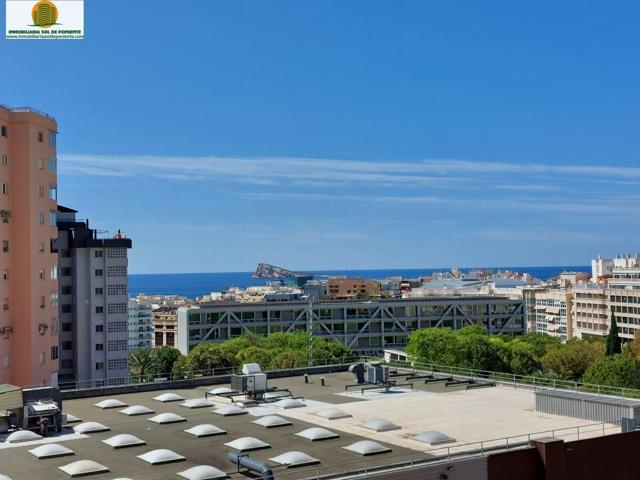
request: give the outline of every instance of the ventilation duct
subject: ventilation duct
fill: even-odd
[[[256,472],[260,474],[261,480],[274,480],[274,476],[273,472],[269,466],[263,463],[248,456],[244,456],[233,452],[230,452],[228,455],[229,460],[239,468],[241,466],[251,471]]]

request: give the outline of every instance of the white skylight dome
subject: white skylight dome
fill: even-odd
[[[400,426],[390,421],[385,419],[377,418],[378,419],[373,419],[365,422],[360,425],[361,427],[378,432],[381,432],[395,430],[402,428]]]
[[[241,452],[262,449],[271,447],[270,445],[256,438],[252,437],[242,437],[233,441],[225,443],[225,445],[233,449],[237,450]]]
[[[37,440],[42,438],[42,436],[33,432],[29,430],[20,430],[12,433],[6,437],[5,441],[8,443],[14,443],[30,441]]]
[[[208,393],[212,395],[218,395],[230,393],[235,393],[233,392],[235,391],[228,387],[218,387],[209,391]]]
[[[109,472],[109,469],[105,466],[101,464],[91,460],[80,460],[60,467],[58,468],[72,477],[92,475],[102,473]]]
[[[186,419],[174,413],[171,413],[163,413],[159,414],[147,419],[152,422],[160,424],[167,424],[181,422],[186,421]]]
[[[226,473],[212,466],[206,465],[199,465],[177,473],[178,477],[179,476],[189,480],[208,480],[226,478],[230,477]]]
[[[5,475],[1,474],[0,475],[0,480],[12,480],[11,478]]]
[[[66,422],[67,424],[72,423],[76,423],[81,421],[81,419],[71,414],[67,413],[66,416]]]
[[[141,405],[134,405],[121,410],[118,412],[130,416],[135,416],[155,413],[155,411],[145,406]]]
[[[93,405],[102,409],[108,409],[121,407],[125,407],[128,405],[127,404],[117,399],[106,399],[102,401],[95,404]]]
[[[215,404],[212,401],[204,398],[196,398],[190,399],[184,401],[180,405],[187,408],[198,408],[209,407]]]
[[[167,449],[157,449],[138,456],[137,457],[148,463],[154,465],[170,463],[182,461],[186,460],[185,457]]]
[[[297,451],[290,451],[284,453],[280,455],[269,459],[270,461],[289,467],[294,467],[315,464],[320,463],[318,459],[314,458],[307,454],[303,452]]]
[[[253,423],[268,428],[272,428],[291,425],[293,423],[279,416],[275,415],[265,415],[252,422]]]
[[[119,434],[101,441],[104,443],[114,448],[124,448],[142,445],[146,445],[145,441],[133,435],[129,434]]]
[[[348,418],[352,417],[352,415],[338,408],[335,407],[331,407],[315,412],[315,415],[329,420],[334,420],[339,419]]]
[[[275,405],[280,408],[285,409],[305,407],[306,405],[304,402],[298,399],[293,399],[289,398],[287,399],[283,399],[277,402],[275,402]]]
[[[426,431],[414,436],[410,439],[420,442],[425,443],[432,445],[437,445],[447,443],[451,443],[456,441],[455,439],[441,432],[437,431]]]
[[[224,405],[212,411],[215,413],[224,416],[247,414],[247,410],[242,408],[235,405]]]
[[[168,392],[159,395],[153,398],[154,400],[162,402],[169,402],[180,401],[185,400],[185,397],[179,395],[172,392]]]
[[[70,455],[74,455],[74,451],[70,449],[59,444],[53,443],[48,444],[42,445],[36,448],[29,450],[29,454],[30,453],[40,459],[52,458]]]
[[[227,433],[226,431],[214,425],[208,424],[200,424],[191,428],[183,431],[197,437],[205,437],[218,435]]]
[[[371,440],[362,440],[341,448],[349,451],[360,454],[365,456],[390,452],[391,449]]]
[[[313,441],[326,440],[339,437],[338,434],[327,429],[320,427],[313,427],[297,433],[294,435]]]
[[[106,431],[110,430],[110,428],[98,422],[84,422],[77,425],[73,428],[76,433],[84,434],[89,433],[94,433]]]

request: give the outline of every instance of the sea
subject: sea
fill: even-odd
[[[273,281],[268,279],[255,279],[251,276],[253,272],[230,272],[218,273],[184,273],[162,274],[129,274],[129,289],[131,297],[142,293],[153,295],[178,295],[194,299],[199,296],[207,295],[213,292],[223,291],[231,287],[246,288],[250,286],[261,286]],[[311,274],[320,279],[335,276],[357,277],[382,279],[389,277],[418,278],[431,275],[435,272],[445,272],[451,269],[446,269],[424,268],[425,269],[388,269],[366,270],[333,270],[304,272]],[[545,267],[482,267],[482,269],[496,271],[500,270],[527,273],[539,279],[548,279],[556,276],[565,271],[582,272],[591,272],[591,266],[547,266]],[[461,268],[463,273],[477,268]]]

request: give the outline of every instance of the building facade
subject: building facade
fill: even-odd
[[[128,346],[129,342],[128,321],[128,250],[132,245],[131,240],[123,237],[120,233],[113,238],[99,238],[97,230],[89,228],[88,220],[80,221],[76,220],[76,211],[65,207],[60,207],[58,215],[58,238],[55,245],[58,255],[59,268],[60,364],[60,383],[76,383],[82,387],[111,385],[126,381],[128,374]]]
[[[589,336],[606,336],[610,327],[610,317],[609,313],[610,309],[607,292],[605,288],[597,285],[589,284],[584,284],[573,289],[573,338],[583,338]]]
[[[332,278],[327,281],[326,290],[328,299],[366,299],[380,296],[380,282],[376,280],[353,278]]]
[[[166,346],[176,348],[178,344],[177,310],[177,307],[163,306],[153,311],[153,326],[154,334],[153,347],[159,347]]]
[[[58,368],[58,303],[57,256],[51,251],[52,240],[56,238],[57,190],[56,121],[47,114],[26,108],[14,109],[0,105],[0,240],[2,249],[0,253],[0,299],[2,306],[0,313],[0,384],[7,383],[23,386],[56,383]]]
[[[128,324],[129,338],[129,351],[136,351],[142,348],[151,348],[153,345],[153,305],[150,303],[131,298],[128,302],[128,312],[129,320]]]
[[[524,306],[522,301],[495,296],[463,297],[432,297],[420,299],[400,299],[357,301],[338,301],[258,303],[247,304],[237,303],[212,303],[178,309],[178,348],[184,354],[201,342],[221,342],[247,333],[265,335],[276,332],[287,332],[310,331],[329,340],[345,344],[357,352],[365,354],[378,354],[384,349],[405,348],[409,334],[418,328],[437,327],[448,327],[459,329],[467,325],[482,325],[490,333],[520,334],[525,332]]]
[[[636,262],[635,266],[623,268],[614,268],[612,271],[612,277],[609,281],[608,297],[610,309],[615,315],[619,331],[619,335],[624,341],[632,340],[635,334],[640,328],[640,263]]]
[[[572,338],[573,333],[572,294],[570,289],[550,289],[545,291],[536,292],[535,297],[535,331],[539,333],[545,333],[549,335],[559,337],[564,341]]]

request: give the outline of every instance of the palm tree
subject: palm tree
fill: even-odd
[[[144,382],[146,376],[153,372],[156,366],[156,359],[152,352],[152,350],[148,348],[142,348],[129,354],[129,366],[131,373],[138,376],[141,382]]]

